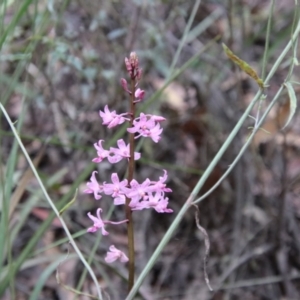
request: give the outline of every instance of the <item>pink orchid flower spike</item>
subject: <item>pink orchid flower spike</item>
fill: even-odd
[[[169,198],[165,197],[165,194],[173,190],[167,187],[168,175],[167,171],[163,169],[163,173],[156,182],[147,178],[143,182],[139,183],[134,177],[135,161],[141,158],[141,153],[135,152],[135,146],[133,140],[141,137],[151,138],[153,142],[158,143],[161,138],[161,134],[163,130],[161,123],[167,119],[158,115],[147,114],[140,112],[138,116],[135,107],[140,102],[144,101],[146,91],[138,87],[142,76],[142,69],[139,68],[139,61],[136,52],[131,52],[129,58],[125,58],[125,65],[131,81],[127,82],[125,78],[121,78],[121,85],[124,91],[129,95],[130,101],[130,111],[119,114],[114,110],[110,110],[107,104],[99,113],[103,125],[112,128],[129,121],[127,128],[129,143],[124,139],[120,138],[117,142],[117,146],[111,147],[108,149],[103,148],[104,142],[102,139],[93,144],[97,153],[96,157],[91,160],[95,163],[99,163],[106,159],[111,164],[115,164],[124,159],[128,162],[128,179],[119,178],[118,173],[111,173],[111,182],[105,182],[98,183],[96,176],[97,171],[92,172],[91,176],[84,193],[92,194],[96,200],[101,199],[103,194],[109,196],[115,205],[125,205],[127,219],[116,222],[102,219],[104,213],[101,208],[97,208],[95,215],[90,212],[86,213],[93,224],[86,231],[94,233],[100,230],[103,236],[110,234],[106,229],[107,224],[117,225],[127,223],[128,237],[128,248],[129,253],[134,253],[133,239],[130,238],[133,232],[133,220],[131,215],[131,211],[138,211],[146,209],[152,209],[159,213],[173,213],[172,209],[168,208]],[[105,257],[106,264],[118,261],[125,263],[129,261],[129,259],[124,252],[111,245]],[[130,267],[129,278],[134,278],[134,273]],[[130,260],[129,265],[135,262]]]
[[[120,262],[125,263],[129,260],[125,253],[120,250],[119,250],[113,245],[112,244],[109,248],[109,250],[106,255],[105,260],[107,263],[111,263],[117,260],[120,260]]]

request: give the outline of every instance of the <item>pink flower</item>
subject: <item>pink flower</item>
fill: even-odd
[[[100,214],[102,211],[101,207],[100,209],[99,207],[97,210],[97,217],[93,216],[90,212],[87,214],[90,219],[94,222],[93,226],[87,229],[87,232],[97,232],[100,228],[103,235],[108,235],[109,233],[104,229],[105,224],[109,224],[118,225],[129,221],[126,219],[122,221],[117,222],[107,221],[103,221]]]
[[[103,196],[99,195],[99,194],[103,192],[103,186],[99,185],[99,184],[96,179],[95,174],[99,172],[95,171],[91,173],[93,174],[92,175],[89,182],[86,184],[88,188],[82,192],[89,194],[93,193],[96,200],[102,199],[100,198]]]
[[[174,211],[171,209],[167,208],[168,204],[168,198],[164,198],[163,193],[156,192],[154,196],[153,195],[152,193],[148,193],[149,197],[146,201],[142,201],[136,204],[130,209],[135,210],[141,210],[146,209],[153,208],[159,213],[171,213]]]
[[[114,155],[110,156],[108,156],[108,159],[110,163],[116,163],[125,158],[129,159],[130,157],[130,144],[126,145],[123,139],[121,139],[117,141],[117,143],[119,148],[120,149],[111,147],[110,149],[110,153]],[[138,160],[141,156],[141,154],[137,152],[134,152],[134,160]]]
[[[88,216],[94,223],[92,227],[88,228],[87,232],[95,232],[101,229],[102,235],[106,235],[110,234],[104,229],[104,226],[105,224],[101,218],[100,214],[102,211],[101,207],[100,209],[99,207],[97,210],[97,217],[93,216],[89,211]]]
[[[155,193],[155,196],[152,195],[154,194],[149,194],[148,204],[149,208],[152,207],[159,213],[171,213],[174,211],[171,209],[167,208],[168,204],[168,198],[164,198],[163,193]]]
[[[119,259],[121,262],[125,263],[129,260],[127,256],[121,251],[117,249],[114,245],[111,245],[109,248],[109,250],[106,255],[105,260],[107,263],[111,263]]]
[[[149,191],[149,187],[151,183],[151,182],[148,178],[141,184],[139,184],[134,178],[130,183],[131,188],[127,188],[126,191],[126,196],[131,199],[130,206],[135,206],[137,202],[141,199],[145,200],[148,196],[147,194]]]
[[[100,163],[104,158],[109,157],[110,152],[107,150],[103,149],[102,144],[102,142],[105,140],[99,140],[98,143],[95,143],[94,146],[96,148],[98,157],[94,158],[92,161],[96,163]]]
[[[128,132],[133,133],[139,132],[142,136],[143,135],[143,131],[149,130],[149,128],[153,128],[155,125],[155,121],[150,118],[149,121],[146,114],[142,113],[141,112],[140,116],[133,121],[133,127],[127,129]]]
[[[163,117],[161,116],[151,115],[147,115],[151,117],[149,118],[156,122],[161,122],[167,120]]]
[[[159,176],[159,181],[155,182],[156,181],[151,182],[152,185],[149,190],[152,192],[171,192],[173,191],[169,188],[167,188],[165,183],[167,179],[168,175],[166,170],[164,170],[164,175],[160,177]]]
[[[125,195],[118,195],[118,196],[114,198],[114,205],[124,205],[126,201],[126,199]]]
[[[153,128],[148,130],[150,131],[146,132],[146,135],[143,136],[147,136],[149,137],[156,143],[161,139],[160,134],[161,134],[163,130],[163,129],[159,127],[161,126],[158,124]]]
[[[157,143],[160,139],[160,135],[163,130],[157,122],[163,121],[164,118],[158,116],[146,115],[142,113],[141,112],[140,117],[139,117],[135,119],[133,123],[133,127],[127,129],[128,132],[133,133],[138,133],[140,134],[134,138],[138,138],[141,136],[147,137],[151,137],[153,141]]]
[[[119,195],[124,195],[125,189],[127,185],[128,182],[127,179],[122,180],[124,181],[119,181],[119,177],[118,177],[117,173],[113,173],[111,176],[112,183],[111,184],[105,183],[103,183],[103,189],[105,194],[107,195],[111,195],[115,198],[121,196]]]
[[[108,125],[108,128],[111,128],[121,124],[125,122],[125,120],[130,120],[127,118],[122,117],[129,114],[128,113],[124,113],[119,115],[114,111],[110,112],[107,105],[106,105],[104,109],[104,112],[101,111],[99,112],[100,116],[103,120],[103,125]]]
[[[140,89],[139,87],[135,92],[135,98],[138,99],[134,102],[138,102],[142,101],[145,95],[145,91]]]

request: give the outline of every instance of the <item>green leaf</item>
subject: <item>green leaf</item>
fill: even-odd
[[[287,89],[289,95],[290,101],[290,111],[288,119],[284,127],[283,126],[283,130],[290,122],[295,113],[297,106],[297,100],[295,92],[291,83],[289,82],[287,82],[284,84]]]
[[[73,203],[75,203],[77,197],[78,191],[78,187],[75,192],[75,194],[72,200],[69,202],[59,211],[59,215],[62,215],[64,211],[68,209]]]

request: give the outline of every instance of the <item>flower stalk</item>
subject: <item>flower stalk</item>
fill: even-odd
[[[135,264],[134,241],[134,231],[132,213],[131,209],[129,205],[131,200],[129,197],[126,197],[126,203],[125,207],[126,213],[126,219],[128,219],[127,227],[128,247],[128,256],[129,260],[128,265],[128,293],[134,284]],[[134,177],[135,162],[134,158],[135,142],[134,137],[134,133],[129,133],[130,156],[129,160],[128,169],[128,182],[132,181]],[[135,85],[136,81],[135,78],[131,78],[131,83],[130,106],[130,127],[133,127],[133,122],[135,118]]]

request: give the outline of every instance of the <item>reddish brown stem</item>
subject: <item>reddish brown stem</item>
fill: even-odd
[[[128,291],[130,292],[134,284],[135,263],[134,242],[134,232],[133,225],[132,212],[130,206],[129,207],[130,199],[126,197],[126,217],[128,220],[127,228],[128,246],[128,253],[129,261],[128,270],[129,274],[128,281]],[[128,167],[128,183],[130,183],[133,178],[134,174],[135,165],[134,156],[135,145],[134,134],[130,133],[129,136],[130,151],[130,155]],[[133,121],[135,117],[135,105],[134,100],[135,100],[134,96],[135,92],[135,79],[131,79],[131,85],[130,108],[130,127],[134,126],[133,125]]]

